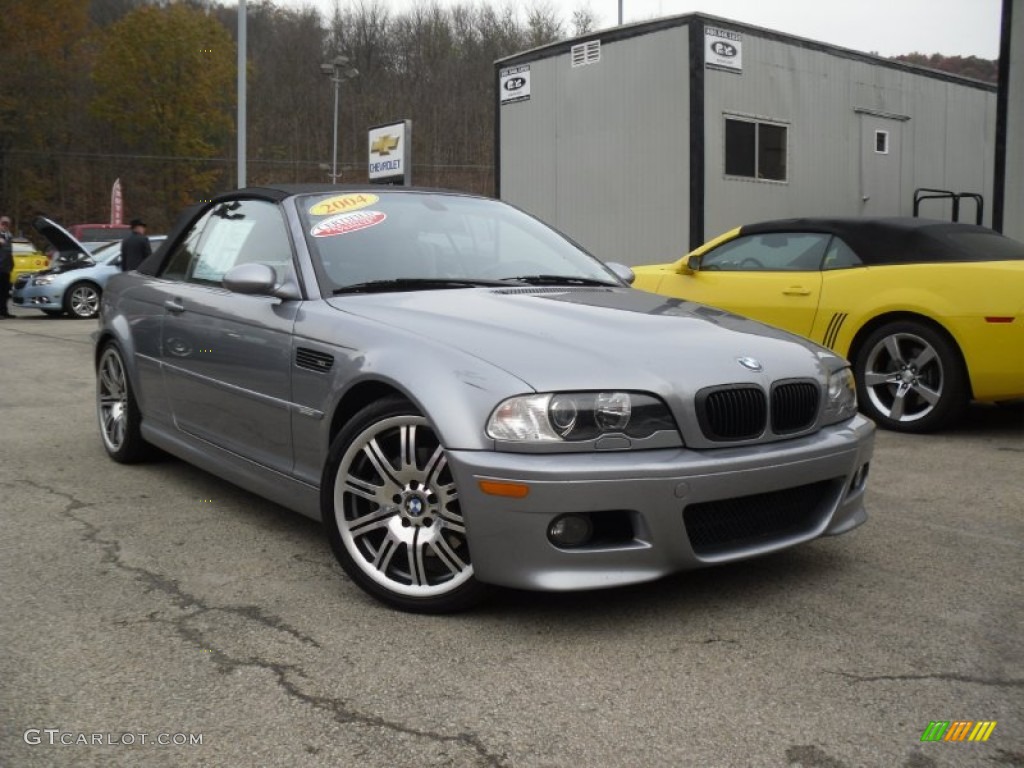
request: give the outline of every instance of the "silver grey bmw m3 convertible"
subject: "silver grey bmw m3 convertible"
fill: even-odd
[[[136,462],[155,446],[256,493],[321,521],[340,565],[363,590],[388,604],[410,611],[445,612],[469,608],[491,584],[542,590],[590,589],[648,581],[681,570],[747,558],[852,529],[867,519],[863,501],[874,432],[872,423],[858,415],[854,383],[847,362],[820,346],[717,309],[633,290],[629,268],[601,263],[538,220],[500,201],[441,191],[309,186],[241,189],[186,212],[166,242],[138,271],[113,277],[103,294],[95,354],[99,427],[106,450],[116,462]]]

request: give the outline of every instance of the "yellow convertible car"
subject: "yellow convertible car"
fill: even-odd
[[[739,227],[707,243],[674,263],[634,268],[636,288],[726,309],[805,336],[848,358],[853,364],[861,410],[888,429],[923,433],[947,425],[959,415],[969,400],[1002,401],[1024,397],[1024,245],[984,227],[914,218],[872,219],[783,219]]]

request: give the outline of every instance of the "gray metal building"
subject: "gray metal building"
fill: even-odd
[[[1024,0],[1003,0],[1002,28],[1000,54],[999,90],[997,112],[995,202],[993,210],[993,226],[1009,236],[1024,241]]]
[[[608,30],[521,53],[496,62],[496,195],[535,214],[567,233],[601,258],[633,265],[674,259],[709,238],[742,224],[779,217],[829,215],[912,215],[916,189],[927,188],[976,195],[983,200],[984,223],[991,224],[994,187],[997,89],[991,85],[702,14],[690,14]],[[953,211],[949,200],[923,199],[920,215],[948,219]],[[976,197],[961,200],[961,220],[974,220]]]

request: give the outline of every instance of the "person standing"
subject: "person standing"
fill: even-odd
[[[123,240],[121,248],[121,271],[131,271],[137,269],[142,262],[152,254],[151,243],[146,235],[146,223],[140,219],[132,219],[130,223],[132,233]]]
[[[13,317],[9,310],[8,304],[11,288],[10,275],[14,268],[13,249],[13,235],[10,230],[11,221],[9,217],[3,215],[0,219],[0,318],[8,318]]]

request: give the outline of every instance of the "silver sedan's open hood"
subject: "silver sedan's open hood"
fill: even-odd
[[[714,308],[625,288],[557,288],[511,287],[507,289],[465,289],[342,296],[329,301],[335,308],[442,342],[506,370],[540,391],[593,389],[596,382],[608,382],[602,386],[650,391],[693,390],[714,384],[770,381],[782,377],[821,377],[826,357],[838,364],[838,358],[825,349],[793,335]],[[752,358],[763,370],[752,370],[739,362],[739,358]]]

